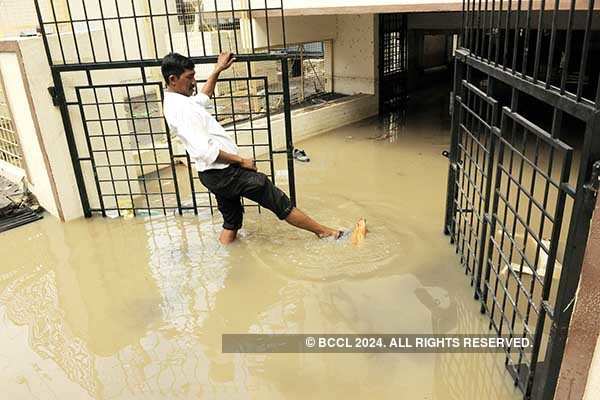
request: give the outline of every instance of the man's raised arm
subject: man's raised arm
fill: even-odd
[[[232,52],[223,52],[218,56],[217,63],[215,68],[203,86],[201,92],[210,98],[213,95],[215,87],[221,72],[229,68],[233,63],[236,60]]]

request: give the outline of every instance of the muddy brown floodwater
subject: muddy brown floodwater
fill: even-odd
[[[361,247],[322,241],[277,221],[273,215],[248,210],[240,241],[225,249],[217,244],[220,220],[207,214],[127,219],[90,219],[61,224],[51,218],[0,235],[0,389],[6,399],[398,399],[519,399],[520,395],[505,372],[502,354],[221,354],[221,333],[489,333],[457,258],[442,231],[448,160],[439,155],[449,144],[448,122],[444,110],[410,109],[405,123],[390,128],[374,119],[335,130],[300,143],[313,160],[296,166],[300,206],[320,221],[336,227],[350,227],[358,217],[366,217],[370,232]],[[390,132],[384,140],[370,139]]]

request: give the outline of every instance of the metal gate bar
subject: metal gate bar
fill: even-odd
[[[572,148],[517,114],[504,107],[502,117],[493,204],[491,214],[489,244],[485,262],[486,266],[482,302],[483,309],[490,315],[490,323],[499,336],[508,333],[510,337],[526,337],[534,343],[530,357],[522,348],[517,349],[507,348],[508,365],[517,383],[525,393],[535,371],[546,315],[553,317],[549,298],[561,230],[561,226],[567,192],[563,186],[568,183],[571,170]],[[539,177],[543,181],[544,189],[543,202],[539,203],[535,198],[535,188]],[[554,210],[548,211],[549,192],[552,187],[557,192]],[[546,168],[542,168],[541,155],[548,152],[551,156]],[[527,304],[525,314],[519,309],[519,301],[522,294]],[[560,175],[557,179],[553,177],[554,162],[559,163]],[[527,204],[524,217],[520,204],[522,198]],[[543,234],[551,228],[551,233],[546,243]],[[539,221],[532,217],[534,207],[539,215]],[[513,187],[516,192],[516,201],[510,199]],[[517,352],[517,359],[513,358],[513,352]],[[542,290],[536,290],[536,285],[540,285]],[[531,182],[526,187],[524,180]],[[530,320],[532,310],[535,314]],[[531,141],[535,142],[532,150]]]
[[[67,0],[65,9],[58,6],[64,2],[55,0],[35,0],[36,7],[44,37],[51,37],[47,51],[51,65],[113,64],[120,62],[135,62],[161,59],[167,52],[177,52],[190,57],[207,57],[228,50],[237,54],[268,55],[280,48],[272,45],[271,36],[279,35],[285,47],[285,24],[283,14],[283,0],[192,1],[150,0],[146,1],[116,0],[112,2],[77,0]],[[254,24],[263,25],[266,32],[263,44]],[[216,43],[208,36],[207,31],[216,34]],[[243,37],[237,34],[238,29],[244,33]]]
[[[140,83],[85,86],[77,87],[77,101],[82,118],[86,143],[86,156],[79,156],[78,161],[85,171],[84,163],[90,163],[95,183],[95,193],[89,186],[85,192],[92,195],[91,202],[98,205],[90,207],[89,212],[103,214],[115,212],[120,216],[124,213],[142,214],[146,215],[158,210],[165,214],[168,210],[197,212],[200,208],[210,208],[212,213],[216,205],[208,191],[196,191],[202,186],[192,168],[193,164],[185,151],[175,149],[162,112],[163,93],[161,83]],[[226,123],[225,130],[233,133],[240,148],[250,150],[258,165],[265,164],[264,170],[276,183],[270,114],[268,82],[265,77],[248,78],[228,78],[220,80],[219,85],[231,89],[236,85],[242,84],[243,95],[214,95],[212,113],[222,123]],[[265,91],[263,95],[251,95],[250,81],[260,84]],[[252,103],[255,99],[264,103],[264,111],[257,114]],[[182,198],[183,192],[182,186],[189,188],[188,200]],[[176,164],[186,164],[186,172],[177,171]],[[261,118],[263,126],[255,126],[256,118]],[[224,112],[219,111],[223,104],[231,106]],[[257,160],[257,150],[266,155]],[[238,127],[244,123],[249,124],[248,128]],[[262,139],[257,141],[259,133]]]
[[[599,5],[592,0],[580,5],[574,0],[568,1],[568,8],[556,0],[547,10],[545,1],[465,0],[463,4],[463,29],[456,55],[452,133],[446,214],[444,230],[449,234],[482,307],[496,334],[530,338],[534,344],[531,353],[517,348],[505,348],[507,367],[526,398],[549,399],[553,397],[561,362],[598,185],[597,178],[600,168],[593,170],[593,165],[600,157],[600,69],[591,62],[599,56],[596,31]],[[576,132],[583,137],[578,164],[571,165],[574,149],[562,132]],[[497,116],[481,114],[472,99],[473,93],[496,104]],[[480,139],[482,132],[491,132],[490,148]]]
[[[147,72],[160,65],[162,56],[172,50],[186,55],[196,64],[215,63],[219,52],[227,50],[235,52],[237,61],[232,70],[234,76],[221,78],[213,104],[213,115],[232,132],[242,151],[248,150],[255,158],[261,148],[268,155],[259,160],[272,180],[276,179],[274,157],[283,154],[287,159],[287,182],[292,203],[296,204],[293,162],[293,148],[287,55],[279,50],[286,48],[282,0],[206,2],[188,0],[116,0],[111,3],[80,0],[34,0],[35,5],[54,84],[50,89],[55,105],[60,107],[84,214],[88,217],[93,213],[142,214],[172,210],[179,212],[209,208],[212,213],[216,203],[207,191],[196,190],[201,187],[188,155],[173,144],[161,112],[162,90],[161,83],[148,79]],[[282,72],[281,89],[269,90],[267,77],[253,77],[253,61],[278,63]],[[286,149],[276,150],[273,146],[270,117],[273,112],[283,112]],[[69,101],[63,82],[64,74],[85,73],[87,85],[78,85]],[[117,80],[94,77],[113,69]],[[283,108],[275,109],[271,97],[282,97]],[[71,121],[75,108],[82,119],[81,127]],[[260,82],[265,91],[258,95],[249,91],[256,86],[256,82]],[[108,90],[105,101],[97,99],[100,90]],[[106,125],[113,123],[114,132],[106,134]],[[183,174],[176,163],[188,166]],[[236,93],[238,83],[242,88],[243,94]],[[248,105],[244,111],[239,109],[244,101]],[[130,71],[139,71],[139,75],[133,78]],[[137,111],[142,111],[142,117],[133,117]],[[239,66],[247,70],[239,76]],[[228,102],[229,111],[220,109]],[[259,35],[256,26],[266,31]],[[133,127],[130,133],[124,123]],[[95,108],[96,117],[89,117]],[[117,98],[115,90],[123,92]],[[128,109],[126,115],[116,115]],[[91,132],[93,124],[98,132]],[[254,108],[261,104],[262,110]]]
[[[495,140],[491,126],[487,121],[495,121],[497,113],[497,102],[475,86],[463,80],[462,85],[465,98],[457,97],[458,111],[458,132],[452,146],[457,176],[456,194],[453,201],[456,212],[452,216],[450,231],[453,235],[452,240],[456,245],[456,249],[465,268],[465,273],[470,275],[472,285],[481,278],[480,254],[483,250],[483,245],[480,238],[485,236],[487,222],[484,217],[488,212],[490,200],[492,162]]]
[[[390,112],[399,111],[401,105],[405,102],[407,94],[406,82],[407,76],[407,19],[406,14],[379,14],[379,36],[380,40],[379,55],[379,94],[380,114],[385,114]]]

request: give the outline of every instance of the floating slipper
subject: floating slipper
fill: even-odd
[[[339,230],[338,233],[337,237],[336,235],[336,240],[342,241],[346,240],[351,236],[352,232],[351,230]]]
[[[293,157],[297,160],[303,162],[309,162],[310,160],[306,153],[303,149],[294,149],[293,153]]]

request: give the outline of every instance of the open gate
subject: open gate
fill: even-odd
[[[379,14],[379,36],[380,40],[379,51],[379,109],[381,115],[385,116],[391,113],[399,111],[406,100],[407,94],[407,64],[408,60],[407,45],[407,14],[391,13],[393,14]]]
[[[505,347],[507,369],[526,398],[552,399],[555,391],[597,191],[600,154],[600,91],[599,68],[591,61],[599,57],[597,11],[593,0],[580,10],[575,0],[571,0],[567,10],[556,0],[552,9],[546,9],[545,3],[465,0],[463,4],[463,30],[455,61],[454,102],[446,210],[445,233],[449,235],[489,323],[495,334],[531,339],[532,349]]]
[[[288,62],[287,61],[282,0],[242,1],[156,0],[117,0],[110,2],[94,0],[36,0],[35,4],[54,83],[50,92],[61,111],[84,214],[89,217],[96,213],[105,216],[142,215],[193,212],[216,209],[216,201],[200,182],[192,162],[179,140],[171,135],[162,113],[163,83],[159,68],[162,57],[169,52],[178,52],[193,59],[200,76],[208,74],[221,51],[234,51],[237,60],[218,82],[212,102],[211,112],[227,131],[232,132],[243,156],[256,158],[258,168],[289,193],[295,205],[295,190]]]

